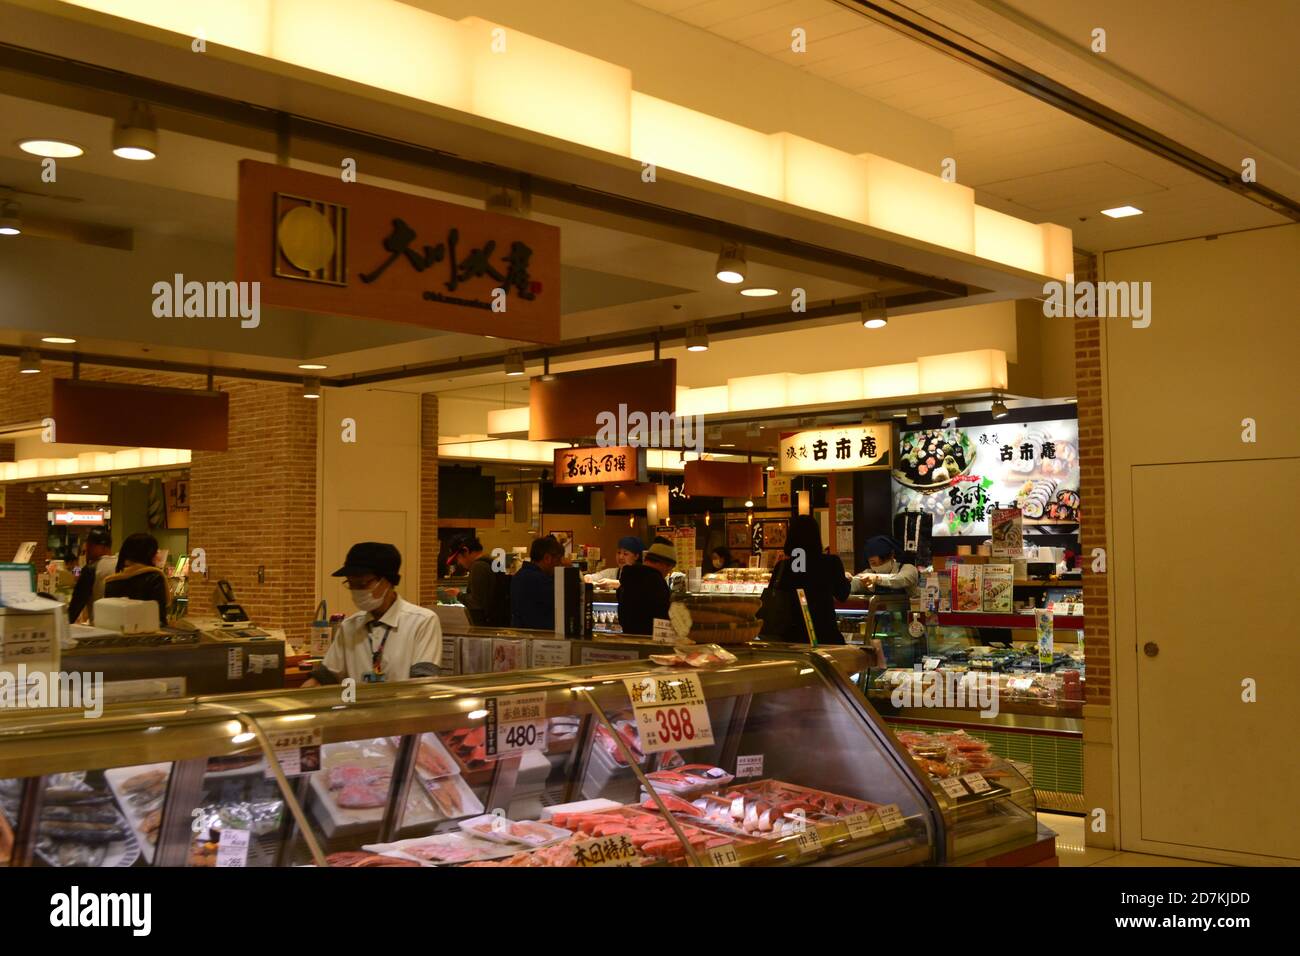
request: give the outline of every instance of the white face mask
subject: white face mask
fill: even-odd
[[[872,564],[869,562],[871,572],[879,574],[891,574],[896,572],[896,561],[892,558],[887,561],[879,564]]]
[[[384,598],[382,594],[376,598],[368,587],[359,589],[348,589],[354,604],[358,610],[365,611],[374,611],[382,605]]]

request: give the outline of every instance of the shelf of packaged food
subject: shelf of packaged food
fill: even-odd
[[[1031,614],[1008,614],[977,612],[950,612],[938,613],[938,623],[943,626],[959,626],[1010,629],[1035,629],[1035,619]],[[1055,630],[1083,630],[1084,620],[1083,615],[1054,615],[1054,626]]]

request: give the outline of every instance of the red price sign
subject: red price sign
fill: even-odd
[[[680,748],[711,745],[714,740],[707,704],[697,675],[664,676],[624,679],[634,707],[643,754]]]
[[[696,731],[691,715],[689,706],[679,708],[660,708],[655,711],[655,717],[658,723],[658,731],[661,739],[673,743],[694,742],[696,735]]]

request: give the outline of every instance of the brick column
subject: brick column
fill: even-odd
[[[418,604],[432,608],[437,602],[438,559],[440,552],[438,533],[438,399],[435,393],[425,393],[420,396],[420,519],[419,544],[421,557],[418,587]]]
[[[1107,501],[1105,475],[1104,433],[1100,349],[1100,319],[1075,319],[1075,358],[1079,424],[1080,492],[1082,503],[1080,538],[1085,612],[1086,700],[1089,704],[1110,705],[1112,688],[1108,585],[1107,574],[1092,571],[1094,549],[1105,549],[1107,545]]]

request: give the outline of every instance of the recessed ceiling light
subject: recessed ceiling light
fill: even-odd
[[[750,297],[769,297],[779,294],[779,290],[771,288],[761,287],[753,287],[740,290],[742,295]]]
[[[728,448],[732,448],[736,447],[734,443],[721,443],[720,447]]]
[[[33,139],[20,140],[17,144],[21,150],[30,154],[48,158],[74,158],[84,154],[83,148],[70,142],[48,139]]]
[[[50,336],[40,338],[42,342],[50,344],[75,344],[78,340],[70,337]]]
[[[32,350],[26,350],[21,353],[19,371],[22,374],[39,374],[41,370],[41,364],[39,354]]]
[[[9,236],[16,236],[22,233],[22,224],[18,214],[19,210],[18,203],[8,203],[0,204],[0,235]]]
[[[1115,219],[1135,216],[1143,214],[1142,210],[1130,205],[1126,205],[1102,210],[1102,214]]]
[[[308,363],[303,363],[296,366],[302,370],[307,370],[316,371],[328,369],[328,366],[324,364]]]

